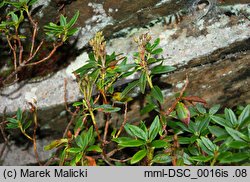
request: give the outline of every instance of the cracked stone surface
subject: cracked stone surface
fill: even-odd
[[[188,17],[179,24],[172,27],[167,26],[163,21],[155,21],[153,26],[145,26],[145,24],[160,17],[163,19],[168,15],[185,7],[184,1],[178,1],[180,4],[170,1],[161,0],[157,1],[136,1],[128,6],[125,1],[121,3],[117,1],[108,0],[104,1],[99,0],[94,3],[87,1],[83,4],[78,0],[66,7],[66,12],[72,15],[75,9],[80,8],[81,17],[78,23],[82,27],[81,34],[83,36],[78,39],[76,50],[80,52],[79,56],[75,59],[72,57],[71,63],[67,67],[40,80],[35,80],[23,81],[0,90],[0,117],[5,109],[8,114],[14,113],[18,107],[25,109],[29,109],[28,101],[37,100],[39,124],[42,131],[48,129],[55,133],[59,133],[63,131],[68,121],[67,114],[65,110],[64,101],[65,93],[69,104],[82,98],[72,72],[81,66],[87,61],[88,57],[85,47],[88,41],[97,31],[102,30],[108,39],[108,51],[118,53],[122,52],[128,55],[129,61],[133,62],[132,53],[137,50],[136,45],[133,41],[134,37],[146,32],[149,32],[155,38],[159,37],[161,40],[160,46],[164,49],[163,56],[166,59],[164,64],[177,66],[178,69],[173,73],[166,75],[162,75],[157,81],[161,83],[161,88],[164,93],[166,100],[173,99],[173,93],[180,90],[183,84],[187,72],[189,75],[190,83],[187,90],[190,94],[200,96],[207,100],[209,105],[219,103],[223,106],[232,107],[238,104],[243,104],[250,103],[250,69],[250,20],[245,16],[240,14],[238,15],[227,16],[223,14],[208,16],[200,21],[195,25],[187,23],[191,17]],[[4,154],[5,160],[1,162],[4,165],[24,165],[37,163],[34,157],[32,146],[27,149],[11,143],[10,147]],[[137,122],[139,118],[147,117],[145,116],[140,116],[139,111],[143,105],[140,100],[135,100],[129,107],[128,117],[133,122]],[[48,152],[43,152],[43,146],[46,145],[51,138],[38,139],[39,153],[43,161],[49,156]],[[249,8],[248,1],[241,0],[236,2],[241,4],[236,5],[234,0],[225,1],[227,6],[233,4],[230,8],[240,8],[245,9]],[[55,0],[48,1],[49,6],[44,8],[44,12],[41,16],[55,7]],[[64,89],[65,80],[67,81],[66,94]],[[170,104],[166,101],[165,105],[166,107]],[[190,0],[185,2],[190,3]]]
[[[191,60],[198,57],[208,55],[219,49],[226,48],[231,44],[249,39],[250,35],[249,24],[250,26],[249,20],[244,19],[244,21],[239,19],[237,24],[229,26],[230,20],[226,15],[220,16],[218,21],[206,27],[207,34],[203,35],[187,36],[187,31],[194,31],[194,35],[198,30],[191,30],[192,27],[182,28],[182,32],[178,32],[178,28],[169,30],[165,28],[165,26],[161,24],[157,24],[150,29],[151,30],[141,28],[136,30],[135,33],[128,34],[127,37],[114,39],[109,41],[107,50],[111,52],[115,51],[117,53],[122,52],[129,57],[129,60],[132,61],[132,53],[136,50],[136,46],[133,42],[133,37],[140,35],[142,33],[149,32],[155,38],[160,37],[161,41],[160,46],[163,47],[164,51],[162,55],[167,59],[163,64],[174,65],[179,65],[179,66],[187,64]],[[28,109],[27,101],[29,101],[34,97],[37,101],[37,105],[40,110],[46,110],[49,108],[64,104],[64,80],[67,79],[67,98],[69,103],[79,100],[82,96],[79,92],[78,87],[71,72],[83,65],[87,58],[87,53],[83,52],[79,57],[66,68],[56,73],[49,78],[38,82],[30,83],[22,82],[8,87],[1,90],[1,94],[0,98],[1,102],[0,109],[1,114],[6,106],[8,114],[9,113],[16,111],[19,107],[23,109]]]

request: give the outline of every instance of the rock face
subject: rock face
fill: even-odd
[[[168,75],[163,75],[157,80],[165,94],[166,99],[166,108],[169,104],[168,101],[173,99],[173,93],[180,90],[183,85],[186,73],[189,75],[190,83],[187,90],[190,94],[199,96],[207,100],[209,105],[220,103],[222,106],[233,107],[239,104],[243,104],[250,103],[250,34],[249,7],[244,0],[236,2],[240,4],[235,5],[235,1],[226,1],[218,6],[220,11],[211,12],[198,22],[193,22],[194,18],[193,15],[186,15],[182,17],[183,21],[168,25],[169,19],[173,19],[174,15],[189,6],[193,1],[157,1],[153,0],[149,1],[112,1],[114,0],[91,2],[93,1],[74,1],[70,4],[65,6],[65,13],[70,16],[79,8],[81,16],[77,25],[82,27],[77,39],[75,50],[80,54],[77,58],[71,57],[69,66],[40,80],[32,80],[24,81],[2,89],[0,93],[0,115],[3,114],[5,107],[7,115],[13,113],[19,108],[28,109],[27,101],[35,98],[37,102],[39,117],[39,124],[42,131],[48,129],[54,133],[61,133],[64,129],[68,121],[67,114],[65,110],[65,95],[69,104],[82,98],[82,96],[71,72],[84,64],[88,58],[85,48],[89,40],[97,31],[103,30],[108,40],[108,52],[123,53],[128,56],[129,61],[133,62],[132,55],[137,49],[132,38],[148,31],[155,38],[159,37],[161,40],[160,46],[165,50],[162,55],[166,58],[165,65],[174,65],[179,68],[174,72]],[[27,158],[25,162],[18,163],[19,159],[11,151],[5,154],[6,158],[3,162],[3,165],[23,165],[37,162],[34,157]],[[139,111],[141,108],[139,101],[135,101],[130,107],[130,111],[128,115],[132,122],[138,121],[140,117]],[[48,6],[42,7],[42,11],[39,15],[45,24],[48,19],[41,17],[55,7],[59,8],[58,1],[46,1]],[[18,146],[12,145],[12,151],[19,150]],[[48,141],[43,139],[39,144],[43,145]],[[32,148],[26,151],[29,156]],[[16,158],[12,162],[10,158]]]

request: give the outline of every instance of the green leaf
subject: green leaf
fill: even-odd
[[[70,166],[76,166],[78,162],[82,159],[83,155],[82,153],[78,153],[72,160],[71,159]]]
[[[17,36],[21,39],[26,39],[27,37],[23,35],[19,35]]]
[[[209,140],[209,139],[202,136],[201,135],[201,139],[203,143],[209,150],[214,152],[214,151],[218,150],[217,149],[216,145],[212,143],[213,142]]]
[[[239,125],[242,125],[245,121],[246,120],[250,120],[250,105],[247,105],[244,109],[240,115],[238,119]]]
[[[220,108],[220,105],[218,104],[216,105],[215,105],[211,108],[209,110],[209,114],[212,115],[216,114]]]
[[[191,142],[191,138],[189,137],[178,137],[178,140],[179,144],[190,144]]]
[[[93,82],[90,84],[94,84],[98,78],[98,77],[100,73],[100,69],[94,69],[96,70],[92,70],[94,71],[92,72],[88,75],[90,79],[90,82]]]
[[[183,103],[179,102],[178,102],[176,106],[176,110],[178,118],[184,123],[187,125],[189,125],[190,119],[190,113],[188,109]]]
[[[135,81],[128,84],[128,85],[123,91],[121,95],[121,98],[123,98],[133,89],[139,84],[139,80],[137,80]]]
[[[248,125],[248,136],[250,139],[250,125]]]
[[[238,125],[238,122],[236,117],[234,113],[231,109],[227,109],[227,107],[224,111],[226,120],[231,122],[232,126],[234,126],[234,127]]]
[[[167,141],[163,140],[154,140],[151,144],[152,147],[157,148],[165,148],[170,146],[170,145]]]
[[[27,121],[23,127],[24,130],[28,129],[32,123],[32,120],[29,120],[28,123]]]
[[[175,70],[176,70],[176,68],[171,66],[167,66],[157,65],[159,66],[155,66],[155,67],[151,69],[151,74],[154,74],[152,75],[157,74],[161,74],[171,72]]]
[[[95,145],[93,145],[89,147],[88,146],[87,151],[89,151],[101,153],[102,151],[102,150],[99,146]]]
[[[145,123],[146,122],[141,121],[139,126],[148,136],[148,131],[146,126]]]
[[[208,126],[210,122],[210,118],[208,117],[203,117],[205,118],[201,118],[197,121],[199,122],[195,121],[197,122],[198,126],[197,130],[198,130],[199,133],[203,132],[206,128],[207,129]]]
[[[75,14],[66,26],[67,28],[71,28],[76,22],[79,16],[79,12],[78,10]]]
[[[135,67],[137,65],[135,64],[124,64],[126,65],[121,64],[120,65],[119,64],[116,70],[116,71],[120,73],[124,72],[128,72],[129,69],[130,71],[130,69]]]
[[[215,155],[214,154],[213,147],[210,146],[211,142],[210,144],[211,140],[208,144],[207,140],[209,139],[206,140],[202,139],[204,140],[197,139],[197,142],[198,144],[204,152],[211,156]],[[204,144],[206,143],[206,145]],[[205,140],[205,143],[204,142]]]
[[[79,28],[73,28],[71,29],[67,32],[67,36],[71,36],[75,34],[75,33],[79,31]]]
[[[87,145],[90,143],[94,136],[93,128],[93,124],[88,130],[86,135],[85,135],[87,143]]]
[[[120,142],[118,145],[121,147],[138,147],[144,145],[145,145],[145,141],[139,140],[131,139],[129,140]]]
[[[30,0],[28,4],[30,6],[37,2],[37,0]]]
[[[83,105],[83,102],[75,102],[73,105],[74,107]]]
[[[7,3],[14,6],[15,7],[19,9],[23,6],[22,5],[20,2],[14,2],[8,1]]]
[[[14,124],[18,124],[19,120],[12,118],[7,118],[7,121]]]
[[[48,145],[44,147],[45,152],[46,151],[51,150],[58,147],[63,144],[66,144],[68,141],[68,139],[58,139],[60,140],[55,140],[53,141]]]
[[[112,105],[103,104],[105,105],[96,106],[95,109],[101,110],[102,112],[109,113],[116,112],[120,111],[121,108],[117,107],[113,107]]]
[[[213,160],[213,156],[192,156],[194,157],[190,157],[190,160],[201,162],[207,162],[211,160],[212,158]]]
[[[112,141],[119,143],[126,142],[131,140],[135,140],[128,137],[120,137],[118,138],[113,138]]]
[[[5,1],[1,1],[3,2],[0,2],[0,8],[1,8],[5,5]]]
[[[17,15],[13,12],[10,13],[10,14],[13,22],[18,23],[18,19],[19,20]]]
[[[145,93],[146,84],[147,82],[146,73],[143,71],[141,74],[139,81],[139,84],[142,95],[143,94]]]
[[[75,158],[75,162],[77,163],[82,159],[83,155],[82,153],[78,153]]]
[[[246,148],[250,146],[247,142],[239,141],[233,141],[229,143],[226,143],[227,146],[231,148],[238,149],[242,149]]]
[[[214,142],[216,143],[221,141],[222,142],[228,139],[228,138],[233,140],[234,139],[228,136],[230,135],[227,134],[216,138],[215,138]]]
[[[197,102],[196,107],[199,112],[199,113],[204,114],[206,114],[206,110],[203,106],[202,104],[198,103]]]
[[[68,147],[64,148],[62,152],[59,157],[60,159],[59,165],[62,166],[64,163],[65,159],[67,155],[67,151],[66,153],[67,148]]]
[[[208,126],[208,128],[210,132],[211,133],[217,137],[222,137],[220,136],[228,135],[228,133],[224,130],[226,129],[223,129],[218,126]]]
[[[61,26],[65,26],[67,22],[65,17],[62,15],[60,15],[60,24]]]
[[[158,60],[154,58],[149,58],[147,61],[148,64],[150,64],[158,62]]]
[[[190,133],[192,133],[192,131],[187,127],[188,126],[181,122],[176,122],[174,123],[178,126],[182,128],[181,129]]]
[[[115,52],[111,52],[113,53],[111,55],[107,54],[106,57],[106,63],[105,61],[106,66],[109,66],[112,62],[116,64],[117,63],[116,59],[117,55],[116,56]]]
[[[149,129],[149,141],[152,142],[160,131],[161,129],[161,125],[160,123],[159,116],[156,116]]]
[[[143,159],[146,155],[147,154],[147,150],[145,149],[139,151],[135,154],[134,154],[130,162],[132,163],[130,164],[134,164],[137,163]]]
[[[45,25],[44,27],[45,31],[51,32],[50,31],[52,32],[50,33],[59,33],[63,31],[63,27],[57,25],[51,22],[50,21],[49,25]]]
[[[243,161],[247,159],[249,159],[250,155],[249,157],[249,153],[245,152],[246,153],[240,152],[242,153],[237,153],[229,155],[230,156],[225,157],[220,160],[220,163],[224,164],[225,163],[235,163]]]
[[[131,136],[140,138],[141,139],[145,141],[146,141],[148,137],[147,136],[147,135],[142,129],[137,126],[133,125],[127,123],[124,128],[125,128],[125,129],[129,134],[133,134]]]
[[[81,149],[85,148],[87,144],[85,143],[84,142],[82,136],[78,135],[75,140],[78,147],[83,148]]]
[[[159,44],[160,42],[160,38],[159,38],[155,39],[155,40],[153,44],[150,48],[151,48],[151,50],[155,49]]]
[[[142,107],[144,108],[140,110],[140,114],[143,115],[150,112],[156,108],[158,107],[153,104],[148,104],[144,107]]]
[[[18,108],[17,113],[17,120],[21,121],[22,119],[22,112],[20,108]]]
[[[228,121],[223,118],[218,116],[210,115],[210,117],[213,121],[222,126],[227,127],[233,127],[230,122],[226,122]]]
[[[151,54],[156,55],[160,54],[164,51],[163,50],[162,48],[158,48],[154,50],[151,52]]]
[[[89,72],[91,69],[96,68],[96,64],[92,62],[90,63],[88,63],[76,70],[73,72],[79,74],[81,76],[82,76]]]
[[[188,147],[188,151],[189,151],[191,155],[195,156],[199,155],[199,151],[197,147],[198,146],[189,145]]]
[[[157,100],[161,103],[163,103],[164,100],[163,95],[160,88],[158,86],[154,86],[151,91],[151,96]]]
[[[190,121],[189,125],[188,126],[191,132],[196,135],[198,134],[198,122],[194,123],[196,122]]]
[[[76,123],[74,128],[74,132],[77,132],[79,130],[80,131],[84,128],[84,124],[83,119],[85,117],[81,116],[76,119]]]
[[[68,151],[66,152],[73,153],[77,153],[82,152],[82,148],[70,148],[66,150]]]
[[[240,141],[244,141],[244,140],[248,142],[249,142],[249,138],[247,136],[240,132],[231,128],[227,127],[225,127],[225,128],[229,135],[231,135],[235,140]]]
[[[17,124],[12,123],[8,123],[6,128],[9,129],[14,129],[19,128],[19,125]]]
[[[155,156],[154,157],[152,161],[155,163],[158,163],[163,164],[170,163],[172,160],[170,156],[166,154],[158,154]]]

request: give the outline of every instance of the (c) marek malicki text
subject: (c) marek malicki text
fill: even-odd
[[[48,178],[52,177],[61,178],[68,178],[66,177],[75,178],[84,178],[88,177],[88,174],[87,169],[74,169],[70,168],[72,169],[43,169],[39,170],[25,169],[20,169],[20,177],[23,178]]]

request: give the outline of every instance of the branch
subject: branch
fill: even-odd
[[[38,126],[37,119],[37,108],[36,106],[32,106],[34,107],[34,123],[33,138],[33,145],[34,151],[36,158],[37,161],[40,166],[42,165],[39,159],[39,156],[37,150],[36,135],[36,131]]]
[[[33,54],[34,47],[35,43],[35,39],[37,34],[37,23],[34,23],[33,26],[33,30],[34,28],[32,36],[32,40],[30,52],[30,58]]]
[[[15,71],[10,74],[3,82],[3,83],[5,86],[7,81],[8,81],[19,72],[21,71],[23,67],[36,65],[48,60],[48,58],[49,60],[58,48],[59,47],[63,45],[63,42],[60,42],[60,43],[56,45],[57,44],[54,44],[54,48],[53,49],[48,56],[37,62],[27,64],[29,63],[27,62],[29,62],[33,59],[35,55],[38,51],[42,45],[43,44],[43,40],[37,48],[35,52],[32,56],[32,57],[29,58],[25,61],[20,64],[15,70]]]
[[[4,144],[0,152],[0,159],[1,159],[6,148],[7,147],[9,142],[8,143],[8,138],[4,130],[3,123],[5,123],[4,118],[5,118],[6,108],[6,106],[4,109],[3,120],[0,124],[0,128],[1,132],[2,135],[4,140]]]
[[[77,107],[77,108],[73,114],[71,119],[66,128],[63,135],[63,138],[65,138],[69,129],[69,128],[72,124],[76,116],[80,109],[80,107]]]
[[[53,49],[49,54],[48,56],[44,58],[39,61],[32,63],[26,64],[29,62],[26,61],[24,66],[30,66],[37,65],[45,61],[46,61],[52,57],[55,52],[58,48],[59,47],[63,45],[63,42],[58,43],[60,44],[53,44]]]
[[[118,138],[124,127],[127,121],[127,108],[128,110],[127,106],[127,102],[125,102],[125,108],[124,119],[122,124],[116,136],[116,138]]]
[[[175,108],[177,104],[182,98],[185,91],[189,83],[188,75],[186,75],[186,80],[185,84],[180,93],[180,96],[177,98],[176,99],[172,105],[168,110],[169,111],[166,111],[165,115],[169,115]]]

